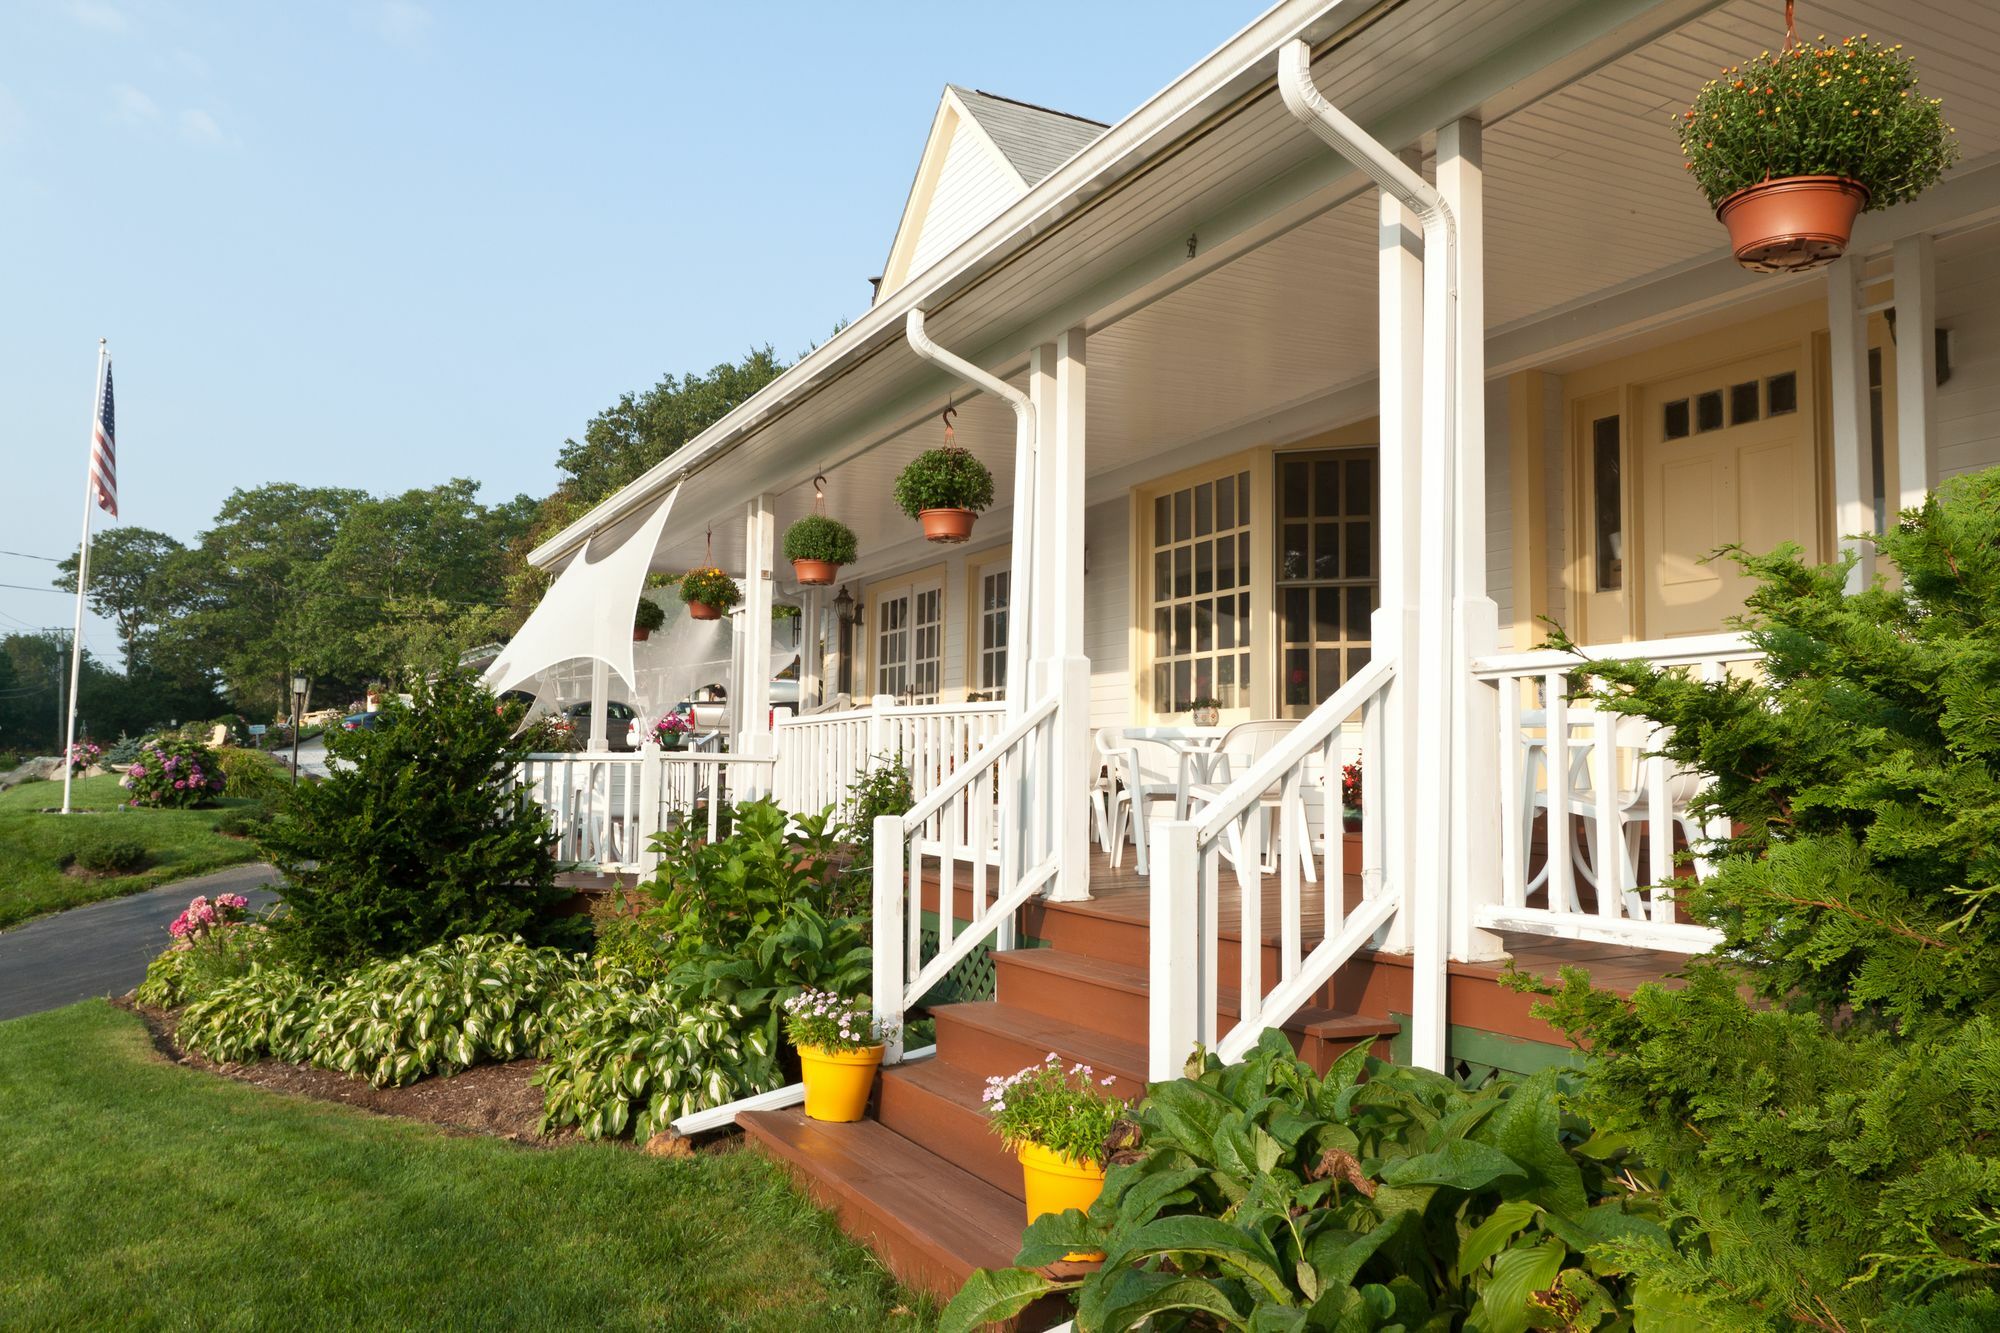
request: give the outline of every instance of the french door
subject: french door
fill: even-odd
[[[943,648],[943,591],[941,583],[934,581],[881,590],[875,596],[875,693],[889,695],[904,703],[926,704],[939,702]]]

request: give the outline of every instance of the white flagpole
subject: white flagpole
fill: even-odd
[[[98,363],[89,428],[82,530],[77,576],[77,588],[65,740],[61,758],[64,776],[62,814],[71,813],[71,787],[73,768],[70,758],[75,742],[76,718],[89,557],[92,515],[96,502],[92,471],[98,416],[101,409],[108,352],[106,340],[100,337]]]

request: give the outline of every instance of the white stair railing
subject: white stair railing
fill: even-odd
[[[1719,932],[1675,919],[1676,839],[1696,854],[1696,873],[1707,872],[1698,848],[1728,830],[1703,826],[1688,813],[1702,786],[1697,775],[1673,768],[1658,752],[1664,736],[1656,725],[1596,706],[1588,689],[1574,695],[1568,677],[1592,660],[1641,659],[1712,681],[1761,660],[1762,653],[1742,634],[1724,634],[1491,656],[1474,661],[1474,676],[1498,691],[1499,761],[1497,789],[1501,811],[1500,893],[1473,913],[1479,927],[1688,953],[1714,948]],[[1538,871],[1533,864],[1533,833],[1541,825],[1546,850]],[[1583,908],[1579,880],[1596,892],[1591,911]]]
[[[1364,799],[1362,817],[1362,902],[1350,913],[1346,906],[1341,770],[1356,743],[1377,774],[1386,770],[1383,742],[1387,691],[1396,674],[1391,659],[1370,662],[1190,820],[1154,823],[1150,923],[1149,1035],[1152,1077],[1173,1077],[1193,1049],[1213,1050],[1226,1061],[1242,1057],[1265,1031],[1290,1019],[1397,913],[1403,886],[1390,882],[1385,870],[1384,799]],[[1237,899],[1239,1021],[1218,1041],[1222,922],[1220,895],[1225,859],[1233,859]],[[1266,986],[1264,878],[1273,861],[1277,880],[1278,977]],[[1307,951],[1307,909],[1304,882],[1310,866],[1320,914],[1319,942]],[[1266,858],[1265,821],[1273,827]]]
[[[1040,701],[956,765],[904,815],[876,818],[873,830],[874,920],[873,924],[874,1002],[877,1019],[897,1029],[886,1058],[900,1059],[900,1030],[909,1009],[987,939],[997,937],[1001,948],[1013,945],[1013,914],[1056,876],[1058,858],[1045,804],[1033,798],[1054,780],[1056,698]],[[925,860],[937,864],[937,944],[927,952],[924,939]],[[961,868],[971,905],[971,920],[960,926],[955,909]]]

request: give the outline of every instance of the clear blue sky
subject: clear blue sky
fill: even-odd
[[[8,0],[0,31],[0,549],[61,557],[77,542],[96,338],[109,337],[116,368],[122,520],[193,539],[231,488],[282,480],[393,491],[469,475],[492,497],[552,489],[558,445],[622,392],[771,343],[788,360],[866,307],[943,83],[954,82],[1115,122],[1249,21],[1261,4],[1135,0],[1016,4],[432,3],[392,0],[283,4],[197,0]],[[0,587],[0,630],[68,623],[61,596]],[[45,585],[51,565],[0,554],[0,583]],[[93,623],[85,640],[113,656],[109,627]]]

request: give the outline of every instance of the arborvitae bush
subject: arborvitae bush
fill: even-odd
[[[1738,560],[1761,581],[1746,621],[1767,656],[1762,678],[1707,683],[1633,662],[1592,669],[1616,691],[1613,707],[1672,726],[1667,755],[1712,777],[1707,809],[1737,827],[1711,876],[1684,896],[1690,916],[1723,932],[1722,947],[1690,963],[1682,989],[1648,986],[1627,1002],[1570,973],[1547,1012],[1594,1055],[1585,1111],[1601,1127],[1630,1134],[1676,1227],[1673,1243],[1620,1256],[1685,1300],[1700,1327],[2000,1328],[2000,810],[2000,470],[1954,480],[1876,542],[1901,577],[1846,596],[1846,565],[1808,567],[1793,549]]]
[[[527,751],[489,694],[468,674],[450,671],[416,687],[410,707],[391,699],[376,728],[328,732],[329,777],[297,787],[259,841],[284,878],[278,892],[285,908],[275,922],[300,960],[319,970],[345,969],[374,958],[397,957],[464,933],[547,938],[555,909],[568,895],[553,884],[550,825],[540,808],[509,791],[507,777]]]

